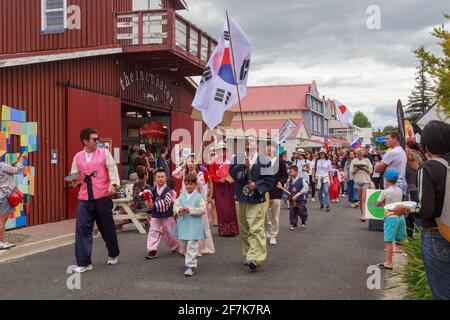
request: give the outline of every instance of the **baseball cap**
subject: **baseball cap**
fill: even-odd
[[[395,183],[398,180],[399,176],[397,170],[393,169],[390,169],[385,172],[384,177],[385,177],[387,181]]]

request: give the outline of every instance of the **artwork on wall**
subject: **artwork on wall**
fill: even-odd
[[[29,153],[38,151],[38,143],[37,122],[26,122],[26,112],[2,105],[1,112],[0,143],[0,160],[9,164],[13,162],[19,157],[21,153]],[[14,212],[10,213],[9,219],[6,225],[6,229],[9,229],[26,226],[27,224],[27,216],[30,212],[30,197],[35,195],[35,167],[29,165],[29,158],[27,158],[24,164],[25,166],[18,175],[14,176],[15,183],[18,188],[24,195],[24,199],[23,203],[16,207]],[[12,136],[18,136],[19,150],[14,150],[14,145],[12,141]]]

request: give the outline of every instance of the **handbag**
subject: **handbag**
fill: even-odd
[[[11,206],[11,207],[15,208],[16,207],[24,201],[24,196],[22,192],[16,187],[15,187],[12,192],[7,198],[8,201]]]
[[[22,192],[16,187],[15,187],[11,193],[11,194],[6,197],[7,201],[9,202],[10,206],[14,208],[24,201],[24,196]],[[3,189],[1,187],[0,189],[3,193]]]

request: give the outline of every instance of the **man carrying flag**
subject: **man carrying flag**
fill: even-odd
[[[224,112],[229,109],[247,95],[247,82],[250,63],[251,49],[251,45],[249,40],[235,20],[227,16],[224,23],[224,30],[203,74],[202,79],[197,90],[192,106],[201,112],[204,121],[211,130],[221,123],[223,119]]]

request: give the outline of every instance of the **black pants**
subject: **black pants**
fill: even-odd
[[[306,224],[308,214],[306,206],[306,201],[296,202],[290,201],[290,211],[289,209],[290,215],[290,225],[293,226],[297,227],[298,223],[298,217],[300,217],[302,224]]]
[[[313,178],[311,174],[309,177],[311,192],[312,199],[313,198],[315,197],[316,188],[316,184],[317,183],[313,182]]]
[[[408,237],[412,237],[414,232],[415,227],[414,216],[411,214],[410,214],[406,217],[407,233]],[[410,196],[410,200],[415,202],[418,203],[419,203],[418,192],[418,190],[414,190],[409,192]]]
[[[373,181],[375,185],[375,189],[380,190],[382,190],[384,187],[383,177],[379,177],[377,178],[372,178]]]
[[[91,201],[78,201],[76,228],[75,243],[75,253],[78,266],[83,267],[87,266],[92,263],[91,259],[93,243],[93,235],[94,219],[97,224],[99,230],[102,237],[105,242],[109,257],[114,258],[120,255],[115,225],[112,214],[112,209],[113,205],[110,197],[109,197]]]

